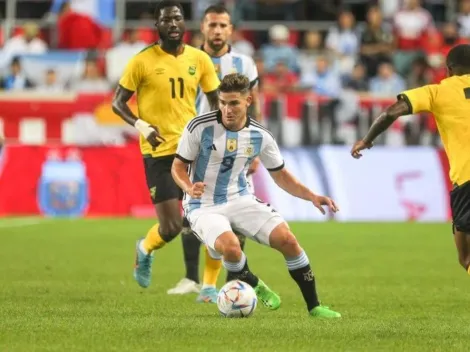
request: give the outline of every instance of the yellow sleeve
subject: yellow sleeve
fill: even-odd
[[[140,85],[144,76],[144,72],[142,62],[137,57],[133,57],[128,63],[120,80],[119,84],[127,90],[135,92]]]
[[[200,85],[204,93],[208,93],[214,91],[219,87],[220,83],[219,79],[216,72],[215,67],[210,57],[206,53],[201,51],[201,67],[202,71],[201,76]]]
[[[397,97],[406,101],[409,106],[412,113],[417,113],[426,111],[431,113],[436,90],[438,85],[427,85],[425,86],[408,90],[403,92]]]

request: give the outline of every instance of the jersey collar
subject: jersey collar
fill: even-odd
[[[222,113],[220,109],[218,109],[216,114],[217,118],[217,122],[223,126],[224,128],[228,130],[223,123],[222,118]],[[251,122],[251,118],[248,114],[247,116],[247,119],[245,124],[241,129],[237,131],[233,131],[233,132],[237,132],[243,129],[244,128],[249,127]]]

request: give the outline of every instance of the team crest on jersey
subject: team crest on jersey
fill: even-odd
[[[230,152],[234,152],[237,148],[237,140],[235,139],[228,139],[226,145],[226,149]]]
[[[190,75],[194,75],[196,72],[196,67],[197,66],[194,65],[190,66],[188,72]]]
[[[254,152],[254,148],[253,145],[249,145],[245,150],[245,156],[249,157],[253,156]]]
[[[152,199],[155,200],[156,192],[156,187],[154,186],[155,187],[151,187],[150,190],[150,194]]]

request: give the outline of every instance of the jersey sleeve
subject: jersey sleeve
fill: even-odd
[[[128,63],[120,80],[119,85],[128,90],[135,92],[140,85],[144,76],[144,71],[142,63],[137,57],[133,57]]]
[[[190,132],[187,125],[185,128],[181,137],[177,148],[176,157],[186,163],[190,163],[195,160],[199,151],[200,141],[198,135],[197,129]]]
[[[276,171],[281,170],[284,166],[284,161],[278,146],[276,142],[270,134],[267,139],[265,137],[266,143],[262,149],[259,156],[261,161],[268,171]]]
[[[208,93],[214,91],[219,87],[220,83],[219,79],[216,72],[215,67],[210,58],[207,54],[201,51],[201,78],[200,85],[204,93]]]
[[[255,87],[258,83],[258,79],[259,80],[257,67],[254,61],[251,57],[246,57],[247,63],[247,69],[246,76],[249,78],[250,82],[250,88],[251,88]]]
[[[418,88],[407,90],[398,95],[398,99],[404,100],[408,105],[412,114],[426,111],[427,112],[432,112],[434,99],[437,88],[437,85],[426,85]]]

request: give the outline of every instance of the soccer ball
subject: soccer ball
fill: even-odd
[[[253,288],[246,283],[238,280],[234,280],[225,284],[219,291],[217,299],[217,304],[219,311],[224,317],[231,318],[239,318],[251,316],[256,308],[257,304],[257,297]]]

